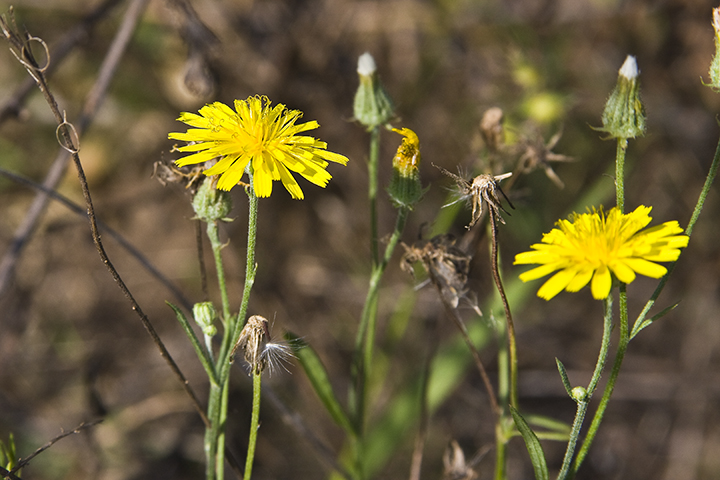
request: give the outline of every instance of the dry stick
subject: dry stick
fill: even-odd
[[[160,353],[181,383],[191,402],[206,426],[210,427],[210,422],[198,399],[189,383],[165,347],[151,323],[134,298],[107,256],[100,237],[87,181],[77,152],[67,126],[73,124],[68,124],[60,113],[57,103],[48,88],[43,75],[33,58],[29,48],[26,54],[22,42],[17,34],[5,35],[13,45],[31,65],[24,64],[44,95],[59,125],[58,130],[64,141],[64,148],[71,152],[86,203],[93,241],[102,260],[123,293],[130,301],[133,309],[139,316],[143,325],[160,351]],[[79,122],[81,131],[94,115],[114,73],[122,53],[130,39],[136,25],[149,0],[133,0],[125,15],[123,22],[103,63],[99,77],[89,95]],[[242,479],[242,469],[232,453],[226,450],[226,458],[237,477]],[[47,195],[43,194],[45,203],[49,200]]]
[[[23,42],[18,35],[13,32],[7,38],[30,65],[24,63],[31,75],[36,79],[38,86],[44,95],[59,126],[59,131],[63,138],[64,145],[71,153],[78,175],[86,205],[93,241],[102,260],[118,285],[132,305],[132,309],[139,315],[144,326],[160,350],[162,356],[179,379],[204,422],[209,425],[208,419],[192,389],[182,373],[177,366],[157,334],[154,328],[134,298],[110,261],[105,251],[100,237],[96,219],[87,181],[75,146],[67,127],[67,123],[60,111],[56,101],[49,89],[40,70],[31,68],[36,63],[28,50],[24,50]],[[116,67],[121,49],[114,47],[119,43],[127,44],[130,36],[141,14],[149,0],[134,0],[127,11],[122,25],[117,37],[124,37],[126,41],[114,43],[108,56],[117,57],[114,63]],[[96,102],[100,100],[99,89],[94,89],[90,96]],[[97,81],[96,86],[110,80],[107,75]],[[87,104],[93,108],[86,108],[85,112],[94,111],[94,105]],[[104,66],[113,62],[105,61]],[[111,68],[110,75],[115,69]]]
[[[98,219],[98,228],[104,233],[106,233],[116,241],[124,248],[153,276],[170,291],[179,303],[188,310],[192,310],[193,305],[185,296],[176,285],[175,285],[153,265],[151,261],[139,250],[135,247],[119,233]],[[25,185],[43,192],[53,199],[61,203],[73,212],[84,217],[87,210],[53,189],[48,189],[42,185],[27,178],[0,167],[0,175],[4,175],[18,183]]]
[[[490,404],[493,412],[499,414],[500,411],[495,393],[486,370],[481,360],[479,352],[470,338],[468,331],[457,309],[448,304],[444,297],[442,299],[447,309],[451,312],[453,320],[460,331],[462,336],[473,356],[475,363],[488,394]]]
[[[60,440],[72,434],[76,434],[85,429],[96,425],[102,422],[102,420],[97,420],[87,423],[84,422],[79,425],[74,430],[60,434],[38,449],[26,458],[19,461],[17,466],[10,471],[10,473],[14,473],[27,466],[32,459],[49,448]]]
[[[88,14],[75,26],[60,38],[56,46],[51,51],[52,62],[45,71],[47,77],[61,64],[63,59],[72,51],[72,49],[82,41],[88,38],[92,29],[98,21],[102,20],[121,0],[106,0]],[[18,116],[21,109],[24,104],[27,97],[35,86],[35,81],[31,78],[27,78],[15,91],[13,95],[0,107],[0,125],[6,120]]]
[[[514,408],[518,409],[517,378],[517,359],[516,342],[514,325],[509,305],[499,273],[498,262],[498,231],[497,224],[499,214],[492,208],[488,208],[492,233],[491,262],[492,274],[502,301],[506,318],[510,359],[511,364],[510,369],[511,376],[510,383],[510,403]]]
[[[128,9],[122,24],[103,62],[97,79],[86,99],[82,112],[75,127],[79,137],[93,119],[110,83],[118,64],[134,30],[140,15],[147,4],[147,0],[134,0]],[[21,224],[17,229],[9,247],[0,264],[0,296],[5,292],[9,284],[16,264],[23,249],[36,229],[37,225],[49,202],[49,196],[45,193],[39,193],[35,198]],[[54,189],[62,178],[65,172],[70,155],[68,151],[62,149],[55,159],[42,185],[49,189]],[[21,53],[23,48],[22,41],[9,39]],[[48,92],[43,91],[47,101],[58,108],[54,100],[48,97]],[[48,68],[53,62],[48,58]],[[60,124],[64,121],[61,115]]]

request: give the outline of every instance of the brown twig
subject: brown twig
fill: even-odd
[[[489,213],[492,235],[491,258],[491,267],[494,280],[502,301],[506,318],[510,359],[510,371],[511,375],[510,384],[510,402],[513,407],[518,408],[517,381],[517,357],[516,342],[514,324],[508,302],[499,272],[498,263],[498,228],[497,226],[499,214],[492,209],[489,209]]]
[[[89,36],[91,31],[97,23],[110,13],[115,6],[123,0],[106,0],[86,15],[83,19],[60,38],[55,47],[50,50],[52,61],[45,72],[46,77],[50,76],[74,48]],[[13,117],[17,117],[29,94],[35,86],[35,81],[31,78],[27,78],[0,108],[0,124]]]
[[[139,19],[149,0],[134,0],[128,9],[122,24],[101,67],[98,78],[87,97],[81,114],[75,126],[78,136],[82,133],[92,121],[107,90],[110,81],[128,44]],[[0,296],[7,289],[16,264],[25,246],[34,232],[49,202],[49,196],[43,192],[36,196],[21,224],[17,229],[7,251],[0,262]],[[59,124],[63,124],[64,120],[54,99],[48,96],[49,92],[40,83],[45,84],[46,72],[56,64],[54,57],[49,57],[47,68],[40,71],[29,49],[25,52],[27,39],[10,32],[10,26],[3,21],[3,32],[13,48],[23,58],[36,64],[25,65],[32,78],[30,80],[38,84],[48,103],[54,106],[54,112],[57,112]],[[65,172],[71,153],[64,149],[57,154],[42,185],[48,189],[55,189]],[[34,78],[39,74],[40,78]]]
[[[15,467],[9,472],[6,470],[3,472],[4,478],[9,478],[13,480],[20,480],[14,474],[29,464],[30,461],[38,455],[46,450],[60,440],[72,434],[76,434],[85,429],[99,424],[103,420],[97,420],[87,423],[82,423],[71,431],[62,433],[51,440],[24,459],[21,459]]]
[[[115,240],[124,248],[154,277],[163,285],[164,285],[182,306],[188,310],[192,310],[193,305],[179,289],[163,273],[159,271],[145,255],[128,241],[118,232],[103,222],[98,219],[98,226],[101,232],[105,233]],[[14,181],[45,193],[51,198],[64,205],[73,212],[84,217],[88,214],[85,209],[76,203],[54,190],[49,189],[38,183],[21,175],[12,172],[0,167],[0,174]]]
[[[87,210],[93,241],[102,261],[125,296],[131,302],[132,308],[139,316],[144,327],[160,351],[161,355],[179,380],[205,424],[209,426],[210,423],[197,397],[183,374],[167,350],[150,321],[136,301],[110,260],[102,243],[87,180],[79,157],[78,150],[65,117],[61,112],[54,97],[48,87],[43,72],[38,66],[27,44],[30,35],[20,36],[3,18],[2,25],[3,32],[15,50],[14,53],[36,81],[48,104],[58,124],[58,130],[62,146],[70,153],[76,168]],[[116,67],[122,52],[127,44],[136,25],[149,0],[134,0],[129,7],[122,25],[106,59],[100,77],[96,83],[99,87],[93,89],[85,106],[82,118],[88,122],[95,112],[97,107],[107,88],[108,83]],[[43,193],[46,202],[49,197]]]

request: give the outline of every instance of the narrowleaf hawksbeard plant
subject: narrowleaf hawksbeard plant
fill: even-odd
[[[188,129],[186,133],[172,132],[167,138],[193,143],[176,148],[181,152],[195,152],[176,161],[177,166],[203,163],[221,157],[214,165],[204,171],[206,176],[219,175],[217,189],[230,190],[239,183],[249,164],[253,187],[258,197],[269,197],[272,191],[272,182],[280,180],[294,199],[303,199],[305,195],[291,172],[297,173],[315,185],[325,187],[331,178],[326,169],[329,161],[345,165],[349,162],[347,157],[326,150],[328,144],[315,138],[297,134],[320,127],[316,120],[296,125],[303,112],[296,110],[288,110],[284,104],[271,105],[271,101],[266,96],[251,96],[244,100],[235,100],[233,109],[219,101],[203,106],[198,114],[183,112],[177,120],[196,128]]]
[[[635,280],[637,273],[654,278],[661,278],[668,270],[654,262],[669,262],[677,260],[681,249],[687,246],[690,237],[678,234],[683,232],[677,221],[670,221],[643,231],[652,219],[649,215],[652,207],[640,206],[630,213],[623,215],[617,207],[613,208],[606,214],[602,209],[582,214],[574,214],[570,220],[559,220],[555,228],[543,236],[542,243],[532,245],[533,250],[517,254],[514,264],[538,264],[542,265],[519,275],[522,282],[538,279],[558,270],[538,291],[538,296],[547,300],[551,299],[564,289],[570,292],[578,291],[591,282],[591,292],[595,299],[602,300],[610,294],[613,274],[620,282],[628,284]]]

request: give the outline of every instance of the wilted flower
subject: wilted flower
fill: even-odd
[[[220,157],[216,164],[204,171],[205,175],[221,175],[216,185],[219,190],[229,190],[239,183],[249,164],[251,169],[255,194],[259,197],[267,197],[271,194],[273,181],[280,180],[294,199],[304,199],[304,194],[291,172],[298,173],[312,183],[324,188],[332,177],[326,170],[329,161],[345,165],[348,161],[347,157],[326,150],[327,144],[312,137],[297,135],[302,132],[319,128],[316,120],[296,125],[295,123],[303,114],[297,110],[288,110],[282,103],[272,107],[269,98],[262,96],[252,96],[245,100],[235,100],[233,109],[223,103],[217,102],[202,107],[198,114],[182,112],[178,120],[196,128],[188,129],[186,133],[170,133],[169,138],[193,143],[177,148],[182,152],[197,152],[176,161],[178,166],[201,163]]]
[[[677,221],[670,221],[642,231],[651,221],[649,214],[651,207],[640,206],[634,211],[625,215],[615,206],[606,215],[602,209],[583,214],[574,214],[571,220],[559,220],[555,228],[543,236],[542,243],[532,245],[533,250],[516,255],[514,264],[538,264],[542,265],[520,275],[522,281],[536,280],[558,270],[538,291],[539,297],[549,300],[563,290],[577,292],[590,282],[593,298],[600,300],[606,298],[610,293],[613,275],[621,282],[628,284],[635,280],[637,273],[654,278],[660,278],[667,272],[666,268],[653,262],[669,262],[677,260],[681,249],[687,246],[690,237],[679,234],[683,231]]]
[[[413,130],[406,128],[400,129],[393,129],[393,131],[404,136],[401,144],[398,148],[392,162],[393,170],[388,192],[394,205],[399,208],[402,207],[411,209],[422,197],[424,192],[420,181],[419,168],[421,158],[419,144],[419,139]]]

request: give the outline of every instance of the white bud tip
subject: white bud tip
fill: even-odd
[[[637,64],[636,60],[634,56],[628,55],[624,63],[619,71],[619,75],[621,75],[630,80],[637,78],[639,73]]]
[[[377,68],[374,60],[371,54],[366,52],[360,56],[358,60],[358,66],[357,71],[359,75],[370,76],[374,74]]]

